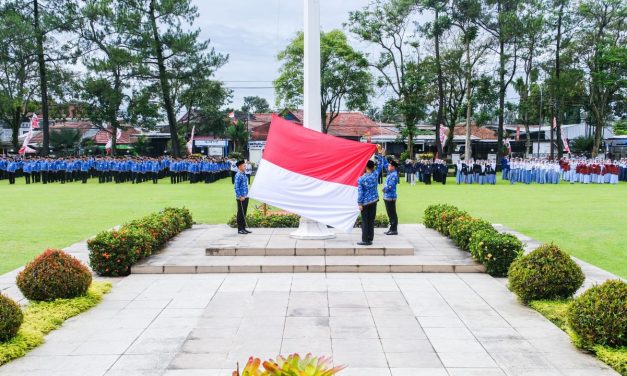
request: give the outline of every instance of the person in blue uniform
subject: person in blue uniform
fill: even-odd
[[[378,189],[378,179],[381,173],[384,163],[382,153],[382,148],[378,144],[377,151],[378,166],[371,160],[367,161],[365,174],[360,177],[358,181],[358,207],[361,212],[362,224],[362,241],[357,245],[372,245],[374,237],[374,229],[377,204],[379,200]]]
[[[387,163],[388,174],[383,189],[383,196],[386,210],[390,225],[389,230],[384,234],[389,235],[398,235],[398,218],[396,209],[397,191],[397,187],[399,180],[397,171],[398,165],[397,161],[392,160]]]
[[[237,204],[237,216],[238,234],[244,235],[252,232],[246,229],[246,217],[248,204],[249,200],[248,195],[248,181],[245,173],[246,169],[246,163],[241,160],[236,162],[236,166],[238,170],[234,178],[234,187]]]

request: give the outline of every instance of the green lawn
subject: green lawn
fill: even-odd
[[[9,186],[6,180],[0,182],[0,274],[18,267],[48,247],[63,247],[86,238],[102,230],[167,206],[185,206],[191,209],[197,223],[224,223],[236,210],[229,178],[213,185],[195,184],[170,185],[165,179],[157,185],[145,183],[138,185],[97,184],[94,180],[86,185],[77,184],[25,185],[21,179],[16,186]],[[500,182],[495,186],[458,186],[450,184],[412,187],[403,182],[399,188],[400,199],[398,205],[400,221],[404,223],[420,222],[424,208],[430,204],[447,202],[469,211],[472,215],[503,224],[544,242],[554,241],[569,253],[621,276],[627,278],[627,184],[622,183],[617,186],[603,185],[520,185],[511,186]]]

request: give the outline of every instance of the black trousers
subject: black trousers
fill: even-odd
[[[234,184],[236,172],[234,171],[230,171],[231,178],[232,184]]]
[[[389,226],[390,224],[389,230],[395,232],[397,232],[398,223],[398,219],[396,207],[396,200],[384,200],[386,210],[388,218],[389,218]]]
[[[238,231],[244,230],[246,227],[246,217],[249,200],[247,197],[244,201],[240,201],[239,199],[236,200],[237,204],[237,219]]]
[[[374,238],[374,230],[376,213],[377,205],[377,201],[363,206],[361,213],[362,223],[362,242],[372,242]]]

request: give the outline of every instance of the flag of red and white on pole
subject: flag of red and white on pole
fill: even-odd
[[[235,117],[235,112],[233,111],[234,112],[230,112],[229,115],[228,115],[234,125],[235,124],[237,123],[236,115]]]
[[[440,138],[440,142],[442,146],[445,146],[446,142],[447,133],[445,131],[445,127],[442,123],[440,126],[440,132],[439,136]]]
[[[38,129],[39,127],[40,118],[36,115],[38,114],[33,114],[32,118],[30,123],[31,129]]]
[[[357,182],[364,169],[367,162],[377,149],[374,144],[363,143],[342,139],[314,131],[295,124],[274,114],[266,144],[256,177],[250,191],[250,197],[265,203],[347,232],[351,230],[359,213],[357,202],[358,189]]]
[[[510,155],[512,151],[510,140],[509,139],[506,139],[504,140],[504,144],[507,148]]]
[[[516,141],[520,141],[520,126],[517,126],[516,129]]]
[[[109,135],[109,139],[106,145],[105,146],[105,150],[107,154],[110,154],[112,151],[112,144],[113,146],[112,139],[112,135]],[[116,141],[119,141],[122,135],[122,131],[121,128],[117,128],[116,135]]]
[[[554,130],[557,126],[557,124],[556,117],[553,117],[553,128]]]
[[[568,142],[567,138],[565,136],[563,132],[561,135],[563,144],[564,146],[564,151],[566,151],[566,153],[570,154],[571,152]]]
[[[187,143],[187,146],[188,154],[192,155],[193,147],[195,132],[195,126],[193,126],[190,139]]]

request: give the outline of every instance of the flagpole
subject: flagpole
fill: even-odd
[[[321,132],[322,132],[321,95],[321,88],[320,35],[320,0],[304,0],[304,109],[304,127]],[[293,238],[305,240],[313,240],[330,239],[335,237],[334,233],[329,230],[324,224],[301,217],[298,229],[290,235]]]

